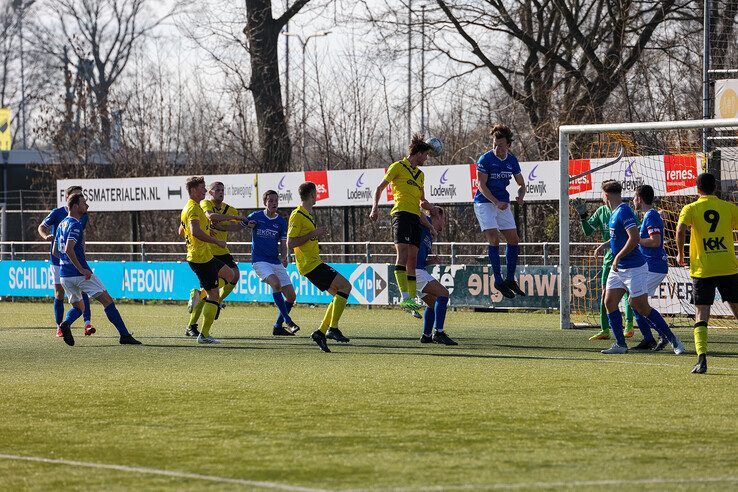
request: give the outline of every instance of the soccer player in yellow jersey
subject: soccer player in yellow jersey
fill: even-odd
[[[375,190],[373,206],[369,216],[372,221],[378,220],[378,204],[383,191],[391,184],[395,203],[390,212],[396,251],[395,274],[396,280],[403,299],[399,305],[409,311],[414,313],[422,306],[413,300],[416,293],[416,262],[422,234],[421,225],[431,232],[433,240],[436,236],[436,231],[429,222],[425,214],[421,213],[421,208],[437,214],[437,208],[426,200],[424,192],[424,173],[418,167],[424,164],[432,148],[424,139],[421,134],[415,133],[412,138],[409,148],[409,155],[401,160],[394,163],[389,167],[383,180]]]
[[[694,330],[694,337],[698,361],[691,372],[699,374],[707,372],[706,354],[707,350],[707,329],[711,306],[714,301],[716,287],[724,302],[728,303],[734,316],[738,317],[738,262],[735,251],[733,230],[738,229],[738,205],[719,199],[715,194],[717,186],[716,178],[712,174],[703,173],[698,176],[696,181],[699,198],[694,202],[684,206],[680,213],[677,228],[677,264],[686,266],[684,250],[687,228],[691,231],[689,255],[690,274],[693,280],[694,301],[696,310]]]
[[[328,306],[319,329],[312,333],[311,338],[324,352],[330,352],[326,339],[330,338],[338,342],[346,343],[350,340],[344,336],[338,328],[338,324],[348,300],[351,290],[351,286],[347,279],[330,266],[322,262],[319,253],[318,239],[328,231],[325,226],[317,227],[312,213],[313,207],[317,200],[317,189],[315,184],[311,182],[302,183],[298,190],[302,204],[292,211],[288,222],[287,243],[289,249],[294,249],[296,266],[300,274],[306,277],[314,285],[323,292],[327,291],[334,296],[332,301]]]
[[[224,184],[220,182],[212,182],[207,189],[210,197],[201,201],[200,205],[210,223],[210,236],[220,240],[226,242],[229,231],[243,230],[245,226],[241,224],[243,217],[239,214],[238,210],[224,202]],[[237,264],[232,256],[228,247],[223,247],[210,242],[209,247],[214,257],[232,270],[235,280],[231,283],[219,277],[219,294],[221,306],[226,297],[230,294],[235,287],[240,274]],[[193,289],[190,294],[190,300],[188,304],[188,309],[191,314],[190,321],[186,332],[186,336],[198,336],[197,323],[203,307],[201,300],[205,297],[205,293],[199,289]],[[217,310],[215,320],[219,317],[220,310]]]
[[[202,314],[204,318],[202,329],[198,335],[197,342],[205,344],[220,343],[210,335],[210,328],[216,316],[219,306],[220,297],[218,287],[219,277],[234,284],[237,278],[230,268],[214,257],[209,244],[213,244],[226,249],[226,241],[210,236],[210,222],[201,207],[200,202],[205,198],[206,188],[203,176],[194,176],[187,179],[186,183],[189,199],[181,213],[181,222],[179,230],[185,239],[187,251],[187,261],[193,271],[197,276],[201,286],[206,292],[206,298],[202,304]]]

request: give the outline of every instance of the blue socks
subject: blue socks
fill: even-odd
[[[283,294],[280,292],[273,292],[272,296],[280,314],[280,318],[285,322],[292,324],[292,320],[289,315],[289,310],[285,301]],[[278,317],[278,323],[281,324]]]
[[[83,318],[86,323],[91,321],[90,301],[88,295],[85,293],[82,294],[83,299],[84,309],[83,314]]]
[[[76,320],[82,315],[82,311],[77,308],[76,306],[72,306],[72,308],[67,312],[66,317],[64,320],[64,322],[71,326],[74,322]]]
[[[430,308],[431,307],[426,307],[423,320],[423,335],[428,336],[432,336],[432,332],[436,317],[434,309]]]
[[[656,330],[659,334],[667,339],[670,343],[675,344],[677,339],[662,316],[657,310],[652,308],[647,318],[653,325]]]
[[[64,300],[60,299],[54,298],[54,309],[55,321],[57,325],[61,324],[64,318]]]
[[[488,245],[488,253],[490,264],[492,268],[495,280],[495,282],[501,282],[503,281],[501,273],[500,257],[499,252],[499,246]]]
[[[282,326],[282,325],[284,321],[284,317],[282,315],[280,311],[277,319],[274,325],[276,327]],[[291,302],[286,302],[287,312],[289,314],[295,303]]]
[[[118,331],[121,336],[130,335],[114,303],[111,302],[104,310],[106,315],[108,319],[115,327]]]
[[[448,297],[440,296],[436,300],[434,308],[435,316],[435,327],[437,332],[442,332],[444,329],[445,318],[449,299]]]
[[[618,310],[615,311],[607,315],[610,326],[612,332],[615,337],[617,344],[623,347],[627,347],[623,331],[623,322],[621,312]]]
[[[641,331],[644,341],[653,342],[654,340],[653,336],[651,332],[651,324],[649,320],[634,310],[634,316],[639,329]]]
[[[519,245],[509,245],[509,243],[506,247],[506,278],[509,280],[514,280],[514,277],[517,265],[518,258],[519,252]]]

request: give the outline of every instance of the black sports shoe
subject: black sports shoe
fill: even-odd
[[[441,331],[442,332],[436,331],[432,338],[435,343],[452,346],[459,344],[449,337],[445,332]]]
[[[70,324],[65,321],[63,321],[60,326],[61,331],[63,339],[66,344],[70,346],[75,346],[75,341],[72,334]]]
[[[293,322],[289,323],[288,321],[287,325],[291,334],[293,335],[297,333],[300,329],[300,327],[295,323]]]
[[[200,333],[198,330],[198,324],[194,324],[189,326],[186,330],[185,335],[188,337],[197,337]]]
[[[656,352],[657,351],[661,351],[669,343],[667,339],[663,337],[660,337],[654,346],[651,350]]]
[[[329,353],[331,352],[327,344],[326,337],[320,330],[315,330],[311,335],[312,340],[317,344],[322,351]]]
[[[141,345],[141,342],[135,339],[132,335],[133,334],[128,334],[126,335],[122,335],[119,340],[120,345]]]
[[[506,287],[516,295],[523,297],[527,296],[526,295],[524,291],[522,291],[514,279],[508,279],[504,281],[504,286]]]
[[[432,335],[428,335],[422,334],[420,339],[420,343],[423,344],[434,343]]]
[[[504,297],[509,298],[513,298],[515,297],[515,293],[508,288],[505,284],[504,282],[494,282],[494,288],[500,292]]]
[[[648,341],[644,339],[640,343],[630,349],[633,350],[654,350],[658,342],[652,339],[653,340]]]
[[[273,327],[273,336],[294,336],[294,333],[281,326],[278,327]]]
[[[707,372],[707,368],[706,355],[702,354],[698,356],[698,362],[693,368],[691,372],[695,374],[703,374]]]
[[[334,340],[341,343],[347,343],[351,340],[344,336],[341,331],[337,328],[329,328],[325,336],[330,339]]]

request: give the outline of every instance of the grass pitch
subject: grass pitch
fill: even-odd
[[[353,340],[348,346],[332,344],[333,354],[324,354],[307,338],[322,316],[323,309],[297,305],[294,318],[303,328],[298,337],[277,339],[271,336],[274,308],[229,305],[212,331],[224,344],[203,347],[182,336],[187,318],[185,306],[119,305],[122,316],[144,347],[120,346],[99,305],[93,305],[93,321],[99,333],[88,338],[75,328],[76,347],[67,347],[50,328],[51,304],[0,303],[0,396],[0,489],[275,489],[279,490],[348,489],[529,489],[544,488],[733,489],[738,486],[738,331],[723,329],[710,330],[708,375],[689,374],[695,359],[690,329],[676,331],[688,346],[688,355],[676,356],[670,352],[605,356],[597,352],[608,344],[586,341],[592,331],[560,331],[557,315],[450,312],[446,330],[461,343],[458,347],[419,345],[420,323],[398,310],[348,307],[340,328]],[[62,461],[23,461],[19,457]]]

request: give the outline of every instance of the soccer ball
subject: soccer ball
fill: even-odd
[[[443,142],[438,138],[434,137],[427,140],[426,143],[430,145],[433,148],[429,152],[429,156],[436,157],[440,156],[444,149]]]

